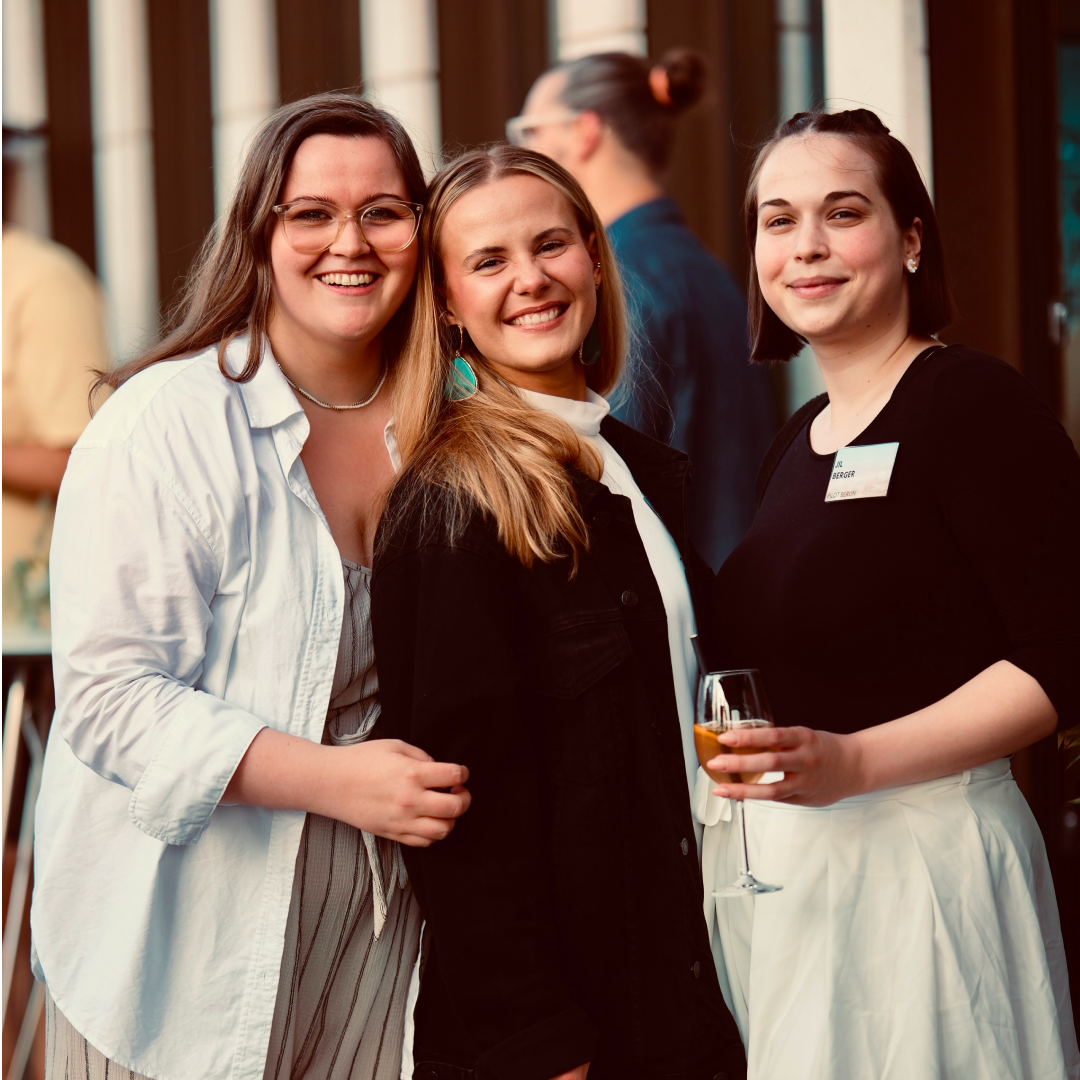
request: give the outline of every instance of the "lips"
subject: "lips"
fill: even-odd
[[[533,309],[521,313],[505,322],[509,325],[527,328],[541,326],[553,322],[566,312],[569,304],[559,303]]]
[[[798,296],[804,298],[817,298],[830,295],[845,283],[845,279],[820,275],[812,277],[800,278],[792,282],[787,286]]]

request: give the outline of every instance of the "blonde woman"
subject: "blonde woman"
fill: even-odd
[[[413,146],[398,122],[357,97],[339,93],[301,100],[274,113],[253,142],[219,235],[207,242],[170,335],[149,354],[108,376],[117,389],[75,447],[60,494],[52,552],[54,653],[57,704],[38,809],[33,927],[36,975],[48,984],[46,1075],[207,1080],[243,1077],[398,1080],[410,970],[417,951],[421,916],[402,867],[399,846],[441,840],[469,803],[463,784],[466,771],[397,741],[367,741],[379,714],[379,679],[371,644],[368,585],[375,531],[395,466],[387,439],[389,376],[409,326],[424,180]]]
[[[386,732],[469,768],[473,805],[446,842],[405,856],[426,920],[426,958],[416,1014],[415,1075],[433,1080],[477,1077],[708,1080],[744,1076],[744,1053],[715,976],[701,906],[701,881],[687,784],[696,767],[692,743],[694,597],[705,598],[712,577],[686,541],[687,458],[609,418],[605,397],[621,375],[626,335],[618,274],[600,222],[577,183],[549,158],[506,146],[464,154],[437,175],[429,192],[413,334],[399,364],[394,427],[405,465],[381,526],[373,585],[373,616]]]

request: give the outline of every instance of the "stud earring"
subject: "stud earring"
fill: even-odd
[[[913,258],[909,258],[906,263],[906,267],[909,273],[913,274],[917,271],[918,267],[918,262]]]
[[[460,324],[454,324],[459,332],[459,343],[457,349],[457,355],[452,359],[449,374],[444,385],[444,397],[451,401],[461,401],[473,396],[478,390],[478,379],[472,367],[462,355],[464,344],[464,327]]]

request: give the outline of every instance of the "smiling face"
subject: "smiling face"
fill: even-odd
[[[573,206],[555,186],[533,175],[517,174],[476,187],[460,197],[447,211],[437,244],[444,271],[446,304],[451,321],[464,326],[474,345],[494,370],[516,386],[551,394],[584,397],[584,370],[577,362],[577,352],[597,312],[596,288],[600,283],[593,236],[584,237]]]
[[[785,324],[807,340],[816,351],[831,345],[847,347],[885,335],[909,322],[905,262],[919,259],[921,228],[919,219],[902,232],[880,187],[872,160],[846,137],[829,134],[787,138],[768,155],[758,178],[758,220],[755,254],[759,284],[766,303]]]
[[[328,250],[316,255],[298,253],[290,245],[277,215],[270,225],[269,249],[274,281],[274,308],[271,319],[271,337],[276,331],[313,346],[362,347],[377,338],[406,297],[414,279],[417,261],[417,242],[397,253],[374,252],[362,239],[351,220]],[[284,203],[311,197],[348,209],[357,209],[383,196],[410,201],[403,175],[388,144],[378,137],[318,134],[305,139],[294,156],[279,202]]]

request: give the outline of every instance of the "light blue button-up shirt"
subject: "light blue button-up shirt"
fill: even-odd
[[[219,803],[236,766],[263,725],[320,741],[335,668],[344,601],[340,556],[298,456],[309,431],[307,418],[268,351],[253,380],[242,385],[222,377],[212,348],[194,357],[156,364],[130,379],[103,406],[74,448],[59,497],[51,555],[53,644],[57,702],[36,818],[36,881],[32,912],[35,970],[73,1026],[108,1058],[139,1073],[174,1080],[261,1080],[275,1004],[285,929],[304,814]],[[229,345],[227,360],[238,371],[247,353],[246,337]]]

